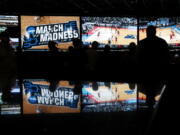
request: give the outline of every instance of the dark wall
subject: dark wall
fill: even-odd
[[[134,15],[168,15],[166,14],[173,15],[178,15],[180,10],[180,1],[178,0],[95,0],[97,1],[91,0],[40,0],[18,1],[2,0],[0,3],[1,10],[0,13],[3,14],[55,14],[64,14],[62,15],[67,14],[73,15],[71,14],[82,15]]]

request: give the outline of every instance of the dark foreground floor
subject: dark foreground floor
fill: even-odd
[[[1,96],[0,100],[1,104],[0,126],[0,130],[6,133],[23,133],[27,132],[32,134],[39,133],[62,134],[60,133],[81,134],[135,134],[139,135],[148,134],[159,134],[165,131],[170,132],[168,131],[174,132],[177,130],[175,122],[178,118],[178,89],[179,91],[178,81],[169,81],[163,82],[150,81],[149,79],[144,82],[139,81],[125,81],[122,79],[110,81],[100,79],[83,80],[81,79],[76,80],[72,78],[69,80],[56,77],[45,78],[42,74],[30,75],[28,73],[14,79],[15,84],[11,86],[11,91],[9,95],[1,88]],[[34,97],[42,96],[42,92],[45,88],[48,92],[46,96],[51,97],[53,92],[52,90],[53,86],[56,86],[54,90],[57,91],[71,91],[74,96],[78,95],[78,101],[74,99],[69,104],[68,97],[70,94],[63,97],[65,101],[65,105],[55,105],[45,101],[42,103],[34,101]],[[2,77],[7,75],[1,75],[1,85],[10,83],[13,79]],[[157,101],[152,101],[153,97],[155,97]],[[6,95],[4,99],[3,94]],[[56,85],[58,81],[58,87]]]

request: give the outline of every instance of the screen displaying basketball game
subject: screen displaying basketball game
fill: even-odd
[[[0,115],[14,115],[21,114],[21,99],[20,88],[18,84],[18,80],[15,80],[13,85],[9,84],[12,82],[10,81],[9,83],[5,80],[7,82],[2,84],[3,80],[1,78],[1,82],[0,86],[1,84],[0,88],[1,86],[0,95]]]
[[[74,88],[75,86],[68,81],[51,80],[37,79],[27,79],[23,81],[23,114],[49,114],[54,113],[52,114],[65,113],[80,113],[80,94],[75,91]]]
[[[57,48],[60,50],[67,50],[72,44],[73,39],[78,38],[79,38],[80,28],[80,21],[79,17],[73,16],[21,16],[21,32],[22,46],[23,50],[29,50],[33,51],[37,50],[40,51],[45,50],[43,51],[48,50],[48,43],[49,41],[53,41],[57,43]]]
[[[156,32],[157,30],[156,34],[157,36],[164,39],[171,47],[174,46],[180,46],[180,17],[167,17],[161,18],[152,17],[148,18],[140,18],[139,24],[140,22],[139,29],[140,27],[139,33],[140,37],[139,39],[141,40],[145,38],[146,38],[146,30],[147,26],[152,25],[156,26],[157,27]]]
[[[111,82],[87,82],[87,83],[83,85],[82,94],[82,112],[112,112],[131,111],[135,111],[137,108],[137,94],[136,85],[134,84],[123,83]]]
[[[16,51],[16,49],[19,45],[19,25],[18,27],[19,23],[18,20],[18,16],[14,16],[0,15],[0,33],[3,32],[7,32],[9,34],[10,38],[10,44],[12,48]]]
[[[103,48],[105,45],[109,45],[112,48],[121,48],[126,47],[132,42],[136,43],[137,45],[137,20],[136,18],[128,17],[82,17],[82,40],[84,45],[89,46],[90,46],[93,41],[96,41],[100,43],[100,44],[99,48]]]

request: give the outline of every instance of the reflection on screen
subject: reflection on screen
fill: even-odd
[[[137,84],[138,92],[138,107],[141,109],[156,108],[159,102],[163,92],[165,88],[165,85],[163,84],[156,84],[150,83],[152,84]]]
[[[21,100],[20,89],[18,85],[18,81],[17,79],[15,83],[10,89],[10,94],[6,89],[6,91],[4,90],[0,91],[0,103],[1,115],[7,115],[16,114],[20,114],[21,112],[21,105],[20,107]]]
[[[152,25],[157,26],[157,31],[156,35],[159,37],[163,38],[169,45],[174,46],[179,46],[180,40],[180,17],[172,17],[166,18],[168,17],[160,18],[150,17],[152,18],[141,18],[140,21],[140,40],[144,39],[146,36],[146,30],[147,26]]]
[[[103,82],[89,82],[83,85],[82,94],[82,112],[111,112],[130,111],[135,111],[137,107],[136,89],[134,84],[134,86],[130,88],[130,85],[126,83],[121,83]]]
[[[1,32],[5,32],[5,31],[9,34],[10,38],[10,43],[12,47],[12,48],[16,50],[16,49],[19,45],[19,40],[18,35],[19,37],[18,32],[19,34],[18,29],[18,16],[14,16],[0,15],[0,34]]]
[[[79,113],[80,111],[80,94],[75,92],[74,89],[75,86],[70,83],[69,81],[49,80],[40,80],[34,79],[32,80],[24,80],[23,85],[23,113],[26,114],[33,114],[52,113]]]
[[[90,46],[93,41],[97,41],[100,43],[100,47],[103,47],[108,44],[109,45],[113,48],[127,47],[131,42],[133,42],[137,43],[137,20],[136,18],[120,17],[82,17],[82,38],[84,45]]]
[[[69,46],[72,46],[72,40],[75,38],[79,38],[79,17],[71,16],[21,16],[21,32],[22,44],[22,48],[25,50],[47,50],[48,48],[48,43],[49,41],[53,41],[57,43],[57,47],[60,49],[68,49]]]

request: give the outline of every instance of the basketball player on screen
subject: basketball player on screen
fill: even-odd
[[[170,36],[170,40],[172,40],[173,39],[175,35],[173,31],[171,31]]]
[[[117,35],[115,38],[115,43],[117,43]]]
[[[111,45],[111,39],[109,37],[108,41],[108,45]]]
[[[97,34],[98,39],[100,36],[100,30]]]

